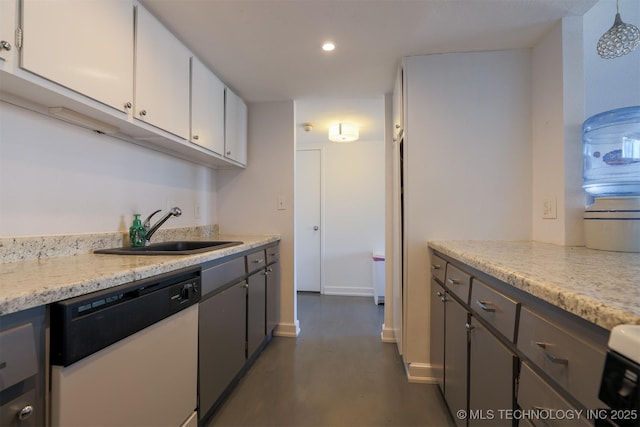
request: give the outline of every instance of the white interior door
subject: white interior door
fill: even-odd
[[[298,291],[306,291],[321,292],[321,160],[321,150],[298,150],[296,157],[295,182],[295,233],[296,285]]]

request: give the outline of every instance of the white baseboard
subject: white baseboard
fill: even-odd
[[[418,383],[437,384],[437,379],[432,376],[432,370],[430,364],[417,363],[410,363],[406,366],[406,370],[408,381],[412,383]]]
[[[323,294],[326,295],[354,296],[373,297],[373,289],[370,287],[359,287],[337,286],[326,286],[326,284],[323,288]]]
[[[274,336],[285,337],[297,337],[300,333],[300,329],[299,322],[297,319],[294,323],[279,323],[275,329],[273,333]]]
[[[390,328],[387,328],[384,323],[382,326],[381,339],[381,341],[387,343],[396,343],[396,340],[394,330]]]

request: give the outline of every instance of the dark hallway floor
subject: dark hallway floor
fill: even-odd
[[[297,339],[274,337],[210,422],[209,426],[452,426],[443,401],[435,385],[409,383],[395,345],[381,342],[380,335],[383,319],[383,305],[376,306],[371,298],[328,296],[300,292],[298,296],[298,315],[302,331]]]

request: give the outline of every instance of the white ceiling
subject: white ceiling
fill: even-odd
[[[284,100],[370,98],[391,93],[397,68],[404,56],[440,53],[491,50],[531,47],[563,16],[582,15],[599,0],[142,0],[143,4],[171,30],[227,84],[248,102]],[[323,111],[313,108],[315,115],[299,117],[300,124],[306,121],[316,122],[330,115],[348,119],[348,112],[340,109],[341,102],[327,102]],[[330,53],[323,52],[320,46],[326,41],[335,42],[336,50]]]

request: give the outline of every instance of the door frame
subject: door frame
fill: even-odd
[[[320,158],[320,220],[319,229],[320,227],[320,263],[319,267],[320,271],[320,294],[324,296],[325,280],[324,274],[325,246],[325,233],[324,229],[325,219],[325,151],[323,147],[307,147],[305,148],[296,148],[296,152],[301,151],[315,151],[319,152]],[[294,277],[297,277],[297,263],[295,263],[294,273]],[[294,212],[294,225],[297,219],[296,216],[297,208]],[[295,172],[297,165],[297,155],[296,158],[296,165],[293,167]],[[295,286],[296,294],[298,290],[297,282]],[[298,252],[297,244],[294,252]],[[295,224],[294,226],[294,234],[295,232]],[[297,182],[294,177],[294,182]],[[294,194],[297,189],[294,189]]]

